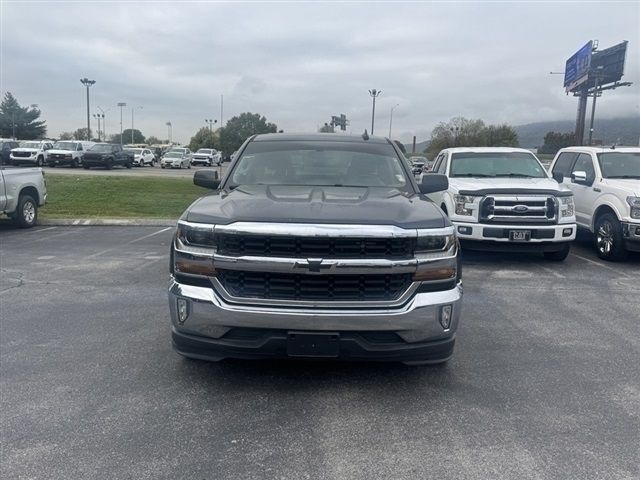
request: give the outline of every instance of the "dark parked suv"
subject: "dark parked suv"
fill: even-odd
[[[127,168],[132,168],[134,158],[134,154],[123,150],[122,146],[118,144],[101,143],[97,143],[86,151],[83,160],[83,168],[88,169],[91,167],[100,166],[109,169],[116,165],[124,166]]]
[[[19,142],[11,139],[0,139],[0,165],[7,165],[11,164],[10,155],[12,149],[19,147]]]
[[[171,278],[169,300],[174,348],[182,355],[198,359],[298,357],[333,359],[402,361],[408,364],[441,363],[451,358],[461,309],[462,293],[458,243],[453,227],[443,212],[426,197],[427,193],[447,189],[448,181],[444,175],[426,175],[417,184],[402,154],[389,139],[322,134],[302,135],[269,134],[253,136],[244,143],[225,178],[219,182],[216,171],[198,170],[193,182],[214,191],[194,202],[180,218],[171,249]]]

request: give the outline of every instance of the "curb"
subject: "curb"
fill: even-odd
[[[75,219],[71,218],[55,219],[46,218],[44,219],[38,219],[37,223],[40,225],[55,226],[147,226],[170,227],[174,227],[177,223],[177,219],[139,219],[135,218],[131,219],[102,218],[90,219]]]

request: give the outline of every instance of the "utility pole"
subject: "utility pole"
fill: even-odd
[[[596,104],[596,100],[598,95],[598,83],[604,66],[597,66],[594,82],[594,86],[592,106],[589,135],[589,140],[588,145],[591,146],[593,137],[594,125],[594,120]]]
[[[224,124],[223,119],[223,96],[221,93],[220,98],[221,96],[220,109],[220,122],[221,128]]]
[[[97,82],[94,80],[90,80],[85,77],[79,81],[86,87],[87,107],[87,140],[91,141],[90,118],[90,109],[89,92],[89,88]]]
[[[394,109],[400,105],[398,103],[391,108],[390,114],[389,131],[389,138],[391,138],[392,127],[393,113]]]
[[[107,139],[106,128],[106,124],[105,113],[109,111],[111,109],[110,108],[106,110],[103,109],[99,106],[96,107],[100,110],[101,114],[102,112],[101,118],[102,116],[102,136],[106,142]]]
[[[166,125],[168,128],[168,135],[169,143],[171,146],[172,142],[172,125],[170,121],[168,121],[167,120]]]
[[[117,103],[117,106],[120,107],[120,143],[122,147],[123,141],[122,135],[123,133],[123,107],[127,106],[128,105],[124,102],[121,102]]]
[[[374,89],[370,89],[369,92],[373,100],[372,115],[371,132],[371,136],[373,136],[374,132],[375,109],[376,98],[383,92],[380,90]]]
[[[101,139],[101,129],[100,124],[101,114],[97,113],[99,114],[93,114],[94,118],[96,118],[98,123],[98,140],[100,143]]]

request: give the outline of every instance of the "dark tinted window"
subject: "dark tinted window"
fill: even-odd
[[[571,166],[577,154],[572,152],[564,152],[559,155],[553,168],[552,173],[561,173],[565,177],[569,177],[571,172]]]
[[[640,152],[607,152],[605,153],[599,153],[598,157],[603,176],[606,178],[632,178],[636,179],[640,178]]]
[[[494,152],[465,152],[453,153],[451,162],[450,173],[450,177],[516,177],[545,178],[547,174],[534,155],[530,153],[518,152],[510,152],[496,151]]]

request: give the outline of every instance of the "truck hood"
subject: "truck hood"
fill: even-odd
[[[623,191],[630,196],[640,197],[640,179],[603,179],[603,183],[609,186]]]
[[[378,187],[340,187],[251,185],[238,187],[232,191],[220,191],[198,199],[185,213],[181,219],[193,222],[217,224],[229,224],[235,222],[304,223],[387,225],[393,225],[403,228],[439,228],[449,225],[441,210],[424,196],[402,192],[394,188]]]
[[[555,180],[548,178],[506,178],[504,177],[490,178],[449,177],[450,190],[470,192],[478,191],[484,193],[495,193],[513,191],[520,193],[524,190],[536,190],[548,192],[568,192],[570,191],[566,186],[558,184]]]
[[[71,150],[53,149],[52,149],[48,151],[50,155],[51,154],[72,154],[75,152]]]
[[[24,152],[35,153],[39,152],[39,149],[31,148],[18,147],[11,150],[13,152]]]

